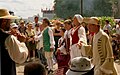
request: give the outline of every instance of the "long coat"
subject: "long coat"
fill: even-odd
[[[93,45],[91,46],[92,50],[91,48],[92,52],[93,63],[95,66],[94,71],[94,75],[118,75],[117,72],[116,67],[115,69],[113,54],[112,48],[109,37],[105,32],[102,31],[104,30],[101,30],[94,36],[93,41]]]

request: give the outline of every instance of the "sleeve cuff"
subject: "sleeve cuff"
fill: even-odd
[[[106,74],[111,75],[109,74],[113,74],[113,71],[108,69],[106,69],[102,67],[100,67],[100,70]]]

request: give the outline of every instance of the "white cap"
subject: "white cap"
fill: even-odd
[[[18,25],[16,23],[12,23],[10,24],[11,28],[18,28]]]
[[[73,17],[75,18],[76,17],[79,23],[82,23],[83,21],[83,17],[79,14],[77,14]]]

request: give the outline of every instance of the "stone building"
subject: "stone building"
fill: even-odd
[[[46,17],[51,20],[52,19],[53,19],[55,15],[54,10],[46,9],[45,10],[41,9],[42,14],[43,12],[43,17]]]

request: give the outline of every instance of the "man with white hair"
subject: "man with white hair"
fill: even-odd
[[[76,57],[83,56],[84,56],[82,47],[80,46],[88,44],[87,43],[87,41],[85,29],[81,24],[83,21],[83,17],[81,15],[77,14],[76,14],[73,19],[73,27],[71,33],[71,44],[70,51],[71,49],[70,53],[71,59]]]

